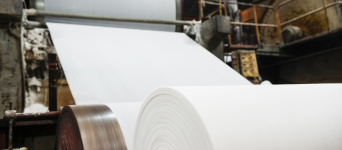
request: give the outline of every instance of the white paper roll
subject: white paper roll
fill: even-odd
[[[47,23],[58,55],[67,78],[73,96],[75,100],[76,104],[95,104],[119,102],[134,102],[143,101],[151,91],[161,86],[195,86],[200,85],[204,86],[211,85],[251,85],[251,83],[239,74],[184,34],[180,33],[126,29],[103,27],[51,23]]]
[[[142,102],[130,102],[126,103],[110,103],[106,104],[113,112],[117,119],[119,123],[126,142],[126,145],[128,150],[132,150],[133,144],[135,127],[137,118]]]
[[[161,88],[152,93],[144,103],[140,112],[136,128],[134,147],[137,150],[170,149],[203,150],[223,150],[227,149],[240,150],[246,150],[250,149],[257,150],[323,150],[321,149],[333,150],[342,149],[342,84],[336,85],[286,85],[264,86],[234,86],[212,87],[179,87]]]

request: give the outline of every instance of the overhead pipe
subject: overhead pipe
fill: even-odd
[[[69,13],[57,12],[40,10],[32,9],[26,9],[24,10],[27,16],[47,16],[54,17],[73,18],[82,19],[101,20],[113,21],[132,22],[141,23],[160,24],[179,25],[187,25],[191,26],[202,23],[199,21],[192,21],[172,20],[168,20],[150,19],[146,19],[130,18],[112,17],[108,16],[104,16],[88,15],[83,14]]]

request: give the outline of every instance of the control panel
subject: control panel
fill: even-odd
[[[238,50],[232,52],[232,68],[241,74],[245,77],[249,79],[253,82],[255,83],[256,82],[255,79],[259,77],[259,73],[258,68],[256,54],[254,50]]]

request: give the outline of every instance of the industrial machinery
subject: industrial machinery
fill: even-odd
[[[102,15],[95,10],[89,11],[94,14],[53,11],[53,4],[50,0],[50,10],[45,9],[47,0],[0,0],[0,7],[0,108],[0,149],[10,149],[24,147],[31,149],[53,149],[59,144],[66,142],[77,145],[77,136],[75,141],[63,141],[62,135],[76,130],[57,124],[61,114],[60,110],[66,111],[71,115],[58,122],[70,122],[74,124],[78,117],[85,117],[93,115],[85,108],[74,106],[75,102],[72,95],[46,21],[76,24],[80,22],[87,25],[108,26],[135,28],[140,25],[144,29],[150,29],[157,30],[166,29],[178,32],[183,32],[255,85],[267,80],[275,84],[330,83],[342,83],[342,60],[341,41],[342,14],[341,9],[342,1],[338,0],[203,0],[176,0],[174,19],[145,19],[133,16],[139,15],[138,11],[128,8],[127,13],[129,17]],[[105,114],[108,109],[99,107],[91,107]],[[73,10],[74,8],[65,6],[65,10]],[[64,129],[60,132],[56,133],[56,129]],[[123,25],[119,22],[131,23]],[[78,112],[84,110],[84,114]],[[116,120],[111,117],[110,121]],[[135,5],[132,1],[131,5]]]

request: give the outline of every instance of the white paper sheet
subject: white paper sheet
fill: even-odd
[[[205,49],[189,38],[185,34],[168,32],[127,29],[78,25],[73,25],[53,23],[47,23],[56,49],[74,98],[77,104],[92,104],[122,102],[136,102],[143,101],[148,94],[153,90],[161,86],[195,86],[200,85],[204,86],[215,85],[250,85],[252,84]]]
[[[113,112],[116,117],[117,118],[119,123],[126,142],[126,145],[128,150],[132,150],[133,144],[135,127],[137,118],[142,102],[129,102],[127,103],[110,103],[106,104]]]
[[[284,150],[337,150],[342,148],[342,84],[334,85],[285,85],[263,86],[239,86],[205,87],[177,87],[161,88],[152,93],[144,103],[137,122],[134,146],[135,150],[183,149],[190,150]]]

